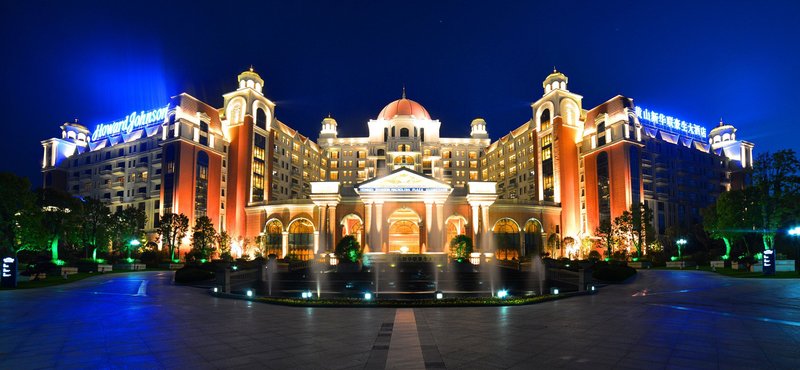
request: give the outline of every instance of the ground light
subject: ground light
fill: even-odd
[[[231,267],[233,271],[234,271],[238,270],[238,266],[235,265]]]
[[[301,292],[301,298],[306,299],[310,299],[313,297],[313,293],[310,291],[305,291]]]
[[[252,290],[248,289],[246,292],[246,294],[248,298],[252,298],[254,293],[253,292]]]
[[[373,297],[372,293],[370,292],[365,292],[364,295],[364,300],[368,301],[372,299]]]
[[[556,295],[560,294],[559,293],[559,288],[555,287],[552,287],[551,290],[551,294]]]
[[[800,226],[796,226],[788,230],[788,234],[791,236],[800,236]]]
[[[212,289],[213,293],[218,293],[218,289],[219,291],[218,287],[213,287]]]
[[[438,301],[439,300],[443,299],[443,292],[439,291],[436,291],[435,293],[435,297]]]
[[[497,293],[497,298],[503,299],[507,298],[508,294],[508,291],[504,289],[503,290],[499,290]]]

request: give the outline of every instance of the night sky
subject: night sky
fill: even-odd
[[[12,171],[40,184],[41,140],[60,135],[59,124],[77,118],[88,127],[122,118],[131,112],[161,107],[169,97],[184,91],[220,108],[223,93],[237,89],[236,76],[251,65],[265,80],[265,95],[277,104],[276,117],[311,138],[318,136],[320,120],[330,112],[339,123],[339,136],[366,136],[368,119],[375,118],[384,105],[399,97],[404,84],[409,98],[422,103],[434,118],[443,121],[442,136],[467,137],[472,118],[485,117],[493,140],[524,123],[531,116],[530,103],[542,96],[541,82],[555,67],[569,76],[569,89],[583,96],[585,110],[620,94],[634,98],[636,103],[711,129],[721,118],[739,128],[738,137],[756,143],[756,152],[799,147],[797,136],[800,76],[800,2],[744,1],[672,1],[656,6],[647,1],[555,1],[541,2],[373,1],[287,2],[268,4],[226,1],[203,7],[200,2],[77,2],[0,1],[0,45],[4,54],[0,74],[0,93],[5,140],[0,148],[0,171]]]

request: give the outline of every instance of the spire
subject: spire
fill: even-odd
[[[254,72],[254,69],[252,63],[249,68],[250,73],[251,72]]]
[[[402,90],[402,99],[406,99],[406,91],[405,86],[403,83]]]
[[[724,125],[723,119],[721,115],[720,119],[719,124],[720,127]]]
[[[553,73],[557,73],[557,70],[555,66],[553,66]]]

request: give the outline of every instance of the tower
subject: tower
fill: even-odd
[[[335,139],[337,136],[337,121],[329,115],[321,121],[322,126],[319,137],[320,140],[329,139]]]
[[[488,133],[486,129],[486,121],[482,118],[476,118],[471,122],[471,126],[470,135],[472,138],[483,139],[489,139]]]

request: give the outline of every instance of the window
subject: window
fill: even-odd
[[[267,129],[267,118],[266,114],[264,110],[260,108],[258,108],[256,114],[256,126],[265,130]]]
[[[199,151],[197,159],[195,188],[195,217],[206,216],[208,196],[208,173],[209,159],[208,154],[204,151]]]
[[[550,113],[549,109],[545,109],[540,116],[540,132],[547,130],[551,127],[550,117]]]
[[[611,223],[610,204],[609,170],[608,155],[606,152],[601,152],[597,158],[598,203],[599,217],[601,222],[605,221]]]
[[[597,146],[601,146],[606,144],[606,139],[605,130],[606,132],[605,122],[601,122],[601,123],[597,125]]]
[[[388,128],[384,128],[384,142],[388,141]]]
[[[394,137],[396,136],[396,132],[395,127],[392,127],[391,130],[391,136]]]

